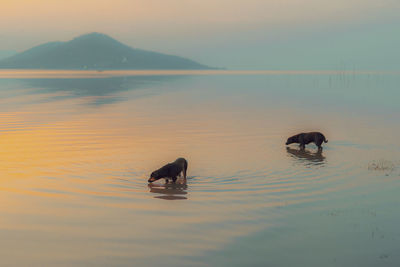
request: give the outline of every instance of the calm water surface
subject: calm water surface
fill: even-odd
[[[365,73],[275,73],[269,72],[247,73],[169,73],[165,75],[161,72],[109,74],[101,73],[53,75],[32,73],[24,74],[4,71],[0,83],[0,253],[2,265],[16,266],[87,265],[172,266],[400,266],[400,196],[400,145],[398,141],[400,126],[400,78],[399,74]],[[148,186],[147,179],[151,171],[181,156],[189,159],[188,182],[164,185],[163,180]],[[321,153],[312,145],[302,152],[294,145],[287,148],[284,144],[289,135],[308,130],[321,130],[329,140]],[[374,162],[383,163],[383,170],[369,168]]]

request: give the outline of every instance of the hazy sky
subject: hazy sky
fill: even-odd
[[[331,68],[345,66],[349,68],[380,68],[399,69],[400,54],[397,49],[400,45],[400,0],[110,0],[0,0],[0,50],[14,50],[21,51],[44,42],[57,40],[66,41],[78,35],[96,31],[107,34],[131,46],[185,56],[209,65],[243,69],[268,69]]]

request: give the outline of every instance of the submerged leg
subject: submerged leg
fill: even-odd
[[[301,149],[305,149],[305,143],[303,135],[300,135],[298,139],[300,146]]]
[[[321,147],[322,142],[323,144],[323,139],[321,138],[317,138],[315,142],[314,142],[320,150]]]

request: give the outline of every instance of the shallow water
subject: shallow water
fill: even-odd
[[[399,266],[400,222],[399,192],[400,186],[400,146],[398,142],[400,116],[400,75],[392,73],[270,73],[266,72],[221,74],[217,73],[172,73],[118,74],[106,73],[66,74],[56,76],[17,74],[8,71],[0,81],[0,210],[1,258],[4,265],[56,265],[224,266]],[[148,186],[147,179],[151,171],[181,156],[189,161],[188,183],[165,184],[161,181]],[[287,148],[284,144],[289,135],[308,130],[321,130],[329,141],[319,153],[313,144],[301,152],[294,144]],[[371,163],[382,160],[392,163],[382,170],[369,168]]]

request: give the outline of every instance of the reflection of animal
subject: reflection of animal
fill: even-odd
[[[286,147],[287,152],[294,157],[298,159],[303,160],[303,159],[311,162],[320,163],[324,161],[326,159],[325,158],[322,154],[322,148],[320,149],[318,149],[318,151],[314,153],[312,153],[304,149],[295,149],[288,147]]]
[[[293,136],[287,139],[286,145],[288,145],[294,143],[299,143],[301,148],[305,148],[305,145],[310,143],[313,142],[317,145],[320,150],[321,146],[321,145],[323,142],[327,143],[328,141],[322,133],[318,132],[311,132],[307,133],[301,133]]]
[[[159,185],[151,183],[147,185],[150,189],[150,192],[156,194],[155,198],[167,200],[182,200],[187,199],[187,187],[186,183],[180,184],[181,183],[176,183]]]
[[[153,182],[162,178],[165,178],[167,183],[168,183],[168,178],[171,178],[174,183],[177,179],[177,177],[182,171],[183,173],[184,178],[186,181],[186,173],[188,164],[186,160],[183,158],[178,158],[177,160],[171,163],[169,163],[157,170],[151,173],[150,177],[148,180],[149,183]]]

